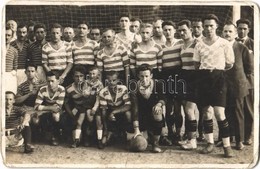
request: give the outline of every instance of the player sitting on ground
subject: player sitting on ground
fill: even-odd
[[[5,93],[6,105],[6,112],[5,117],[6,121],[5,138],[6,147],[11,147],[20,146],[23,142],[24,139],[24,153],[29,153],[33,152],[33,148],[34,148],[31,144],[31,129],[29,125],[30,117],[31,116],[27,113],[23,114],[24,111],[20,108],[16,106],[14,106],[15,100],[15,95],[12,91],[8,91]],[[21,117],[23,117],[23,120],[21,120]]]

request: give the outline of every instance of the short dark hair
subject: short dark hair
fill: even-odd
[[[130,21],[132,22],[139,21],[140,25],[142,24],[142,20],[139,18],[131,18]]]
[[[130,21],[130,18],[129,13],[125,13],[127,12],[120,14],[119,19],[119,21],[122,17],[126,17],[129,18]]]
[[[118,78],[119,74],[117,71],[107,71],[106,73],[106,77],[110,76],[117,75]]]
[[[50,28],[52,29],[55,28],[60,28],[61,32],[63,28],[62,27],[59,23],[53,23]]]
[[[43,30],[46,31],[46,27],[45,24],[41,23],[37,23],[34,27],[34,31],[35,33],[37,29],[41,28],[45,29]]]
[[[233,23],[233,22],[229,20],[230,21],[227,21],[224,25],[224,26],[227,25],[233,25],[235,29],[236,28],[238,27]]]
[[[251,25],[251,22],[247,19],[242,18],[242,19],[237,20],[236,23],[237,27],[239,24],[247,24],[250,29]]]
[[[138,67],[137,72],[138,74],[143,71],[149,70],[152,75],[152,69],[150,65],[148,64],[143,64]]]
[[[75,65],[73,68],[73,74],[74,76],[75,72],[79,72],[85,75],[86,73],[86,68],[84,66],[80,65]]]
[[[53,72],[51,71],[50,71],[46,73],[46,77],[50,77],[55,76],[55,77],[58,81],[59,77],[59,76]]]
[[[219,20],[217,16],[214,14],[207,14],[202,20],[203,24],[205,20],[215,20],[216,23],[219,24]]]
[[[32,20],[31,19],[28,23],[28,27],[33,26],[35,26],[35,22]]]
[[[97,66],[90,66],[88,72],[95,70],[99,70]]]
[[[167,25],[168,26],[173,26],[174,29],[176,29],[176,24],[172,21],[171,21],[167,20],[169,21],[164,21],[162,24],[162,28]]]
[[[21,28],[25,28],[24,27],[27,29],[27,25],[23,23],[21,23],[17,26],[17,30]]]
[[[5,95],[10,94],[12,94],[15,98],[15,93],[11,91],[7,91],[6,90]]]
[[[200,18],[196,18],[191,21],[193,22],[202,22],[202,19]]]
[[[90,25],[87,21],[83,20],[79,21],[77,25],[79,26],[79,25],[83,24],[87,25],[88,29],[90,29]]]
[[[191,22],[190,20],[184,19],[185,20],[181,20],[180,23],[179,21],[177,25],[180,26],[185,25],[189,28],[191,28],[192,27]]]
[[[25,65],[25,69],[26,71],[28,67],[34,67],[36,71],[37,69],[37,65],[31,62],[29,62]]]

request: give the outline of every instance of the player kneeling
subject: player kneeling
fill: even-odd
[[[132,128],[131,111],[130,112],[131,104],[129,94],[126,86],[117,84],[120,82],[118,77],[118,73],[114,71],[110,71],[112,72],[107,72],[106,76],[106,80],[107,86],[101,90],[99,94],[101,114],[97,117],[98,139],[99,148],[104,148],[104,145],[111,143],[111,139],[116,132],[123,135],[127,132],[126,134],[131,132]],[[102,130],[102,129],[104,129],[104,134]]]
[[[98,108],[99,102],[97,95],[99,91],[103,88],[103,84],[99,79],[99,74],[100,76],[99,70],[95,67],[91,67],[89,70],[89,79],[85,80],[86,70],[83,66],[76,65],[73,70],[73,76],[74,82],[66,88],[67,93],[66,97],[65,106],[66,111],[74,121],[74,130],[72,131],[73,139],[73,144],[70,146],[74,148],[79,147],[83,121],[85,121],[86,126],[84,126],[86,131],[83,135],[84,139],[84,146],[90,146],[90,141],[94,126],[93,121],[94,123],[94,116]]]
[[[165,100],[162,89],[162,86],[156,84],[156,80],[152,79],[153,75],[151,70],[148,64],[142,64],[138,69],[138,74],[139,80],[137,83],[137,91],[133,93],[132,98],[134,103],[133,110],[133,116],[134,120],[133,122],[134,130],[137,135],[141,131],[146,131],[151,134],[152,138],[151,137],[152,145],[152,152],[157,153],[162,151],[159,146],[159,140],[162,129],[165,125],[164,113],[163,115],[165,104]]]

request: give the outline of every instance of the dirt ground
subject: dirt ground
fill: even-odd
[[[128,152],[123,144],[113,145],[102,150],[100,150],[95,146],[91,147],[87,147],[70,148],[69,145],[64,143],[58,146],[52,146],[47,143],[40,143],[34,144],[36,150],[31,154],[24,154],[22,147],[9,149],[6,152],[6,156],[4,164],[9,167],[13,166],[24,167],[43,167],[82,168],[156,168],[229,168],[251,168],[255,165],[254,158],[258,159],[259,153],[258,151],[254,151],[254,145],[247,146],[242,150],[234,150],[235,143],[230,143],[233,148],[234,158],[223,158],[223,147],[216,147],[212,153],[207,155],[203,154],[200,154],[200,150],[206,145],[206,142],[198,142],[198,149],[191,151],[187,151],[181,150],[180,146],[162,146],[163,152],[158,154],[151,153],[151,148],[150,144],[145,152],[139,153]],[[218,130],[215,118],[214,121],[214,139],[217,140],[218,134],[217,136]],[[255,145],[255,150],[258,150]]]

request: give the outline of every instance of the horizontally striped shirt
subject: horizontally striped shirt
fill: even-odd
[[[47,65],[51,70],[65,70],[67,66],[67,63],[73,63],[72,55],[72,51],[71,46],[70,44],[64,41],[63,40],[61,47],[58,49],[57,50],[52,47],[50,43],[45,44],[42,49],[42,63]]]
[[[116,88],[116,95],[114,101],[108,88],[108,87],[103,88],[100,92],[99,94],[100,102],[100,108],[107,109],[110,107],[116,107],[124,105],[131,105],[130,98],[127,89],[127,87],[123,85],[117,85]]]
[[[95,57],[97,53],[98,47],[99,47],[97,42],[92,40],[89,40],[81,47],[76,46],[75,42],[74,42],[71,44],[73,56],[73,59],[74,65],[94,65],[95,63]]]
[[[13,70],[17,70],[18,65],[17,60],[18,62],[18,52],[14,47],[9,45],[7,50],[6,53],[6,72],[11,72]]]
[[[156,68],[161,69],[162,67],[162,59],[163,53],[162,49],[159,45],[152,41],[153,42],[153,46],[148,50],[147,51],[143,51],[140,47],[139,43],[136,48],[132,49],[130,53],[130,67],[131,69],[135,69],[139,67],[140,65],[145,64],[145,63],[150,65],[151,68],[156,69]]]
[[[8,129],[14,129],[18,127],[21,123],[21,118],[22,112],[21,112],[19,107],[15,106],[13,106],[11,110],[10,114],[7,114],[7,110],[6,109],[5,120],[5,128]]]
[[[29,45],[29,43],[25,41],[23,44],[23,46],[21,50],[20,49],[17,44],[17,40],[15,41],[10,43],[10,45],[17,49],[18,53],[18,69],[25,69],[25,67],[27,60],[26,62],[27,56],[27,49]]]
[[[90,97],[84,97],[82,93],[84,91],[79,91],[78,86],[74,83],[73,83],[67,87],[66,90],[66,98],[71,99],[77,105],[82,105],[86,103],[86,100],[90,99]],[[88,91],[91,97],[92,96],[96,97],[100,91],[103,87],[103,85],[101,81],[99,81],[99,80],[92,84],[90,80],[86,80],[85,82],[85,86],[83,90],[88,90]]]
[[[62,107],[64,102],[65,94],[65,89],[64,87],[59,85],[57,90],[51,98],[49,94],[48,86],[45,86],[41,87],[38,93],[35,103],[35,110],[43,110],[43,107],[46,106],[51,106],[55,104],[57,104],[61,109]]]
[[[181,47],[184,41],[175,39],[177,40],[172,43],[172,46],[169,47],[165,45],[162,46],[163,50],[162,65],[162,70],[178,68],[179,67],[181,67],[181,60],[180,55]]]
[[[17,96],[23,96],[31,92],[30,87],[30,82],[28,81],[26,81],[24,82],[18,86],[17,92]],[[30,95],[23,103],[23,105],[30,106],[30,107],[34,107],[35,102],[37,95],[37,94],[33,95]],[[43,81],[36,78],[33,82],[32,85],[33,85],[33,89],[35,90],[39,90],[41,86],[42,88],[42,86],[47,83]]]
[[[196,43],[194,40],[193,43],[192,43],[187,47],[184,49],[184,46],[181,47],[180,58],[181,56],[182,65],[182,69],[189,70],[195,70],[194,62],[193,60],[194,48],[196,44]]]
[[[35,42],[28,46],[28,50],[27,61],[34,64],[38,66],[42,66],[42,46],[47,43],[45,40],[43,45],[41,42],[35,41],[37,42]]]
[[[198,41],[194,49],[194,53],[193,60],[196,62],[200,62],[200,66],[199,69],[214,70],[212,69],[224,70],[227,62],[227,64],[233,64],[234,62],[234,54],[232,46],[227,40],[220,37],[218,37],[218,38],[212,45],[208,45],[203,42],[203,40]]]
[[[104,48],[100,51],[98,52],[97,57],[97,65],[100,71],[102,72],[103,70],[106,71],[123,71],[124,69],[124,67],[129,66],[129,59],[126,48],[121,45],[117,45],[115,50],[114,51],[111,55],[107,55],[105,52]]]

